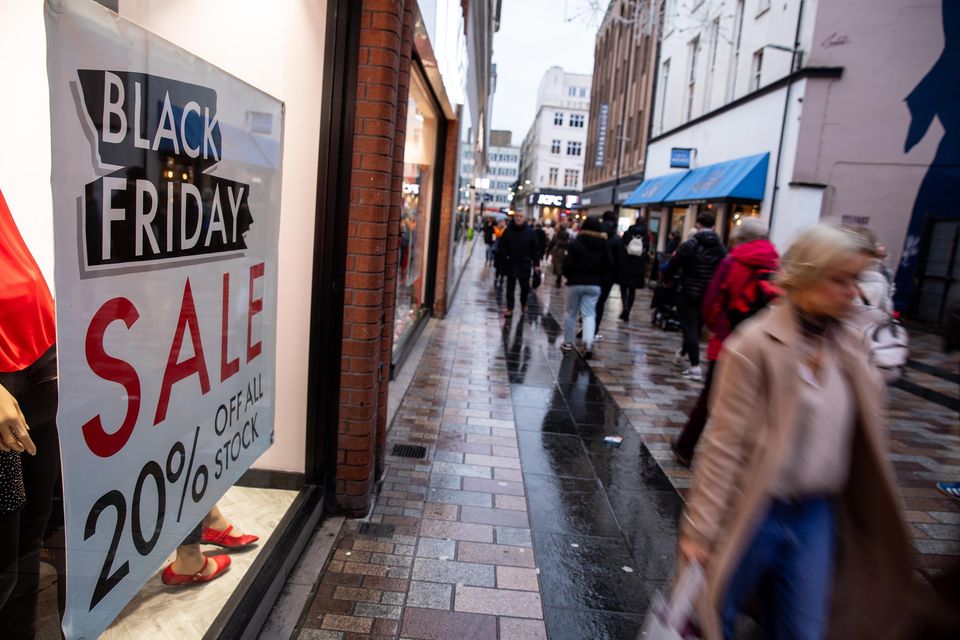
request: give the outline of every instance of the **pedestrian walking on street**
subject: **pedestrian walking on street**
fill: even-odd
[[[888,459],[883,403],[884,385],[857,333],[840,322],[854,300],[858,276],[867,265],[859,236],[838,227],[818,225],[801,234],[783,259],[785,302],[744,323],[724,344],[711,403],[711,425],[705,432],[681,526],[679,551],[682,561],[698,560],[707,572],[697,609],[707,640],[733,639],[738,615],[753,598],[758,598],[764,638],[903,638],[914,597],[910,542],[895,489],[893,468]]]
[[[711,332],[707,353],[707,367],[704,385],[696,403],[680,435],[672,444],[673,451],[679,462],[685,466],[690,465],[708,417],[708,401],[722,344],[740,323],[756,314],[781,295],[782,291],[776,283],[780,260],[779,254],[767,238],[766,224],[755,218],[746,218],[734,230],[731,236],[732,249],[720,264],[713,277],[703,300],[702,311],[705,324]]]
[[[533,269],[539,271],[539,265],[542,255],[535,231],[526,221],[525,213],[518,210],[500,238],[500,250],[504,257],[504,267],[507,280],[507,296],[505,317],[511,317],[514,311],[516,284],[520,284],[520,301],[522,313],[526,313],[530,287],[530,280]]]
[[[541,222],[538,221],[534,226],[534,230],[536,235],[539,251],[541,261],[546,254],[546,250],[548,242],[548,238]]]
[[[680,277],[680,294],[678,300],[678,309],[683,335],[683,343],[676,355],[679,362],[685,357],[689,359],[690,366],[682,371],[682,377],[697,381],[703,380],[703,372],[700,363],[699,336],[703,325],[701,313],[702,300],[714,272],[726,253],[720,238],[714,231],[715,219],[713,214],[704,212],[698,215],[695,234],[679,246],[675,254],[671,257],[664,273],[664,279],[668,282],[675,282],[678,273]]]
[[[601,293],[601,284],[613,270],[613,261],[609,248],[607,235],[601,230],[600,222],[594,218],[586,218],[578,235],[571,244],[563,265],[563,273],[567,280],[568,292],[564,331],[565,341],[561,347],[566,353],[573,349],[578,311],[582,319],[583,331],[584,357],[590,359],[593,355],[593,347],[596,325],[595,318],[597,303]]]
[[[495,273],[495,286],[500,286],[506,277],[506,256],[502,249],[502,245],[500,241],[506,229],[507,225],[504,220],[500,220],[493,230],[494,238],[494,242],[491,250],[493,254],[493,261]]]
[[[564,261],[572,241],[572,236],[566,223],[561,223],[558,230],[549,244],[547,251],[550,256],[552,266],[556,279],[556,286],[560,287],[562,283]]]
[[[600,331],[600,327],[604,313],[606,303],[613,286],[617,280],[618,265],[617,260],[619,253],[620,239],[618,231],[617,216],[613,211],[607,210],[602,215],[601,229],[605,233],[610,254],[614,261],[611,270],[604,277],[601,283],[601,293],[597,302],[596,321],[597,333],[595,337],[595,341],[602,341],[603,337]]]
[[[495,238],[494,235],[494,225],[492,219],[488,218],[484,221],[483,230],[483,237],[486,248],[486,256],[485,265],[492,265],[494,260],[493,247]]]
[[[618,247],[619,255],[617,262],[618,272],[618,283],[620,287],[623,307],[620,319],[627,323],[634,303],[637,289],[643,289],[646,281],[646,273],[649,261],[649,238],[644,217],[638,217],[636,223],[627,229],[622,237]]]

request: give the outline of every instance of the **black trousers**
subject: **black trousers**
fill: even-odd
[[[515,305],[515,295],[516,285],[519,280],[520,286],[520,303],[522,308],[527,305],[530,289],[530,276],[520,277],[508,273],[507,280],[507,301],[506,305],[509,310],[513,310]]]
[[[596,306],[596,332],[601,333],[600,327],[603,316],[606,303],[612,289],[614,282],[612,281],[605,281],[601,283],[601,293]]]
[[[703,389],[696,403],[689,416],[688,420],[676,441],[676,448],[685,458],[692,460],[697,443],[703,432],[708,418],[708,403],[716,366],[716,361],[710,361],[707,366]]]
[[[633,287],[627,287],[621,284],[620,286],[623,305],[623,311],[622,316],[628,319],[635,301],[637,288]]]
[[[56,348],[52,347],[37,362],[23,370],[11,373],[0,373],[0,382],[16,399],[30,429],[30,435],[37,448],[37,456],[21,455],[27,501],[20,511],[0,517],[0,594],[9,593],[5,601],[0,596],[0,619],[3,623],[3,638],[33,638],[36,634],[36,621],[39,585],[41,543],[51,511],[54,488],[60,481],[60,461],[56,417],[58,400],[57,385]]]
[[[701,315],[701,299],[681,295],[678,305],[679,320],[683,336],[683,352],[688,356],[692,367],[699,366],[700,359],[699,344],[699,338],[703,323]]]

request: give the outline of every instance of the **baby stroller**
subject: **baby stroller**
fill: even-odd
[[[651,323],[662,330],[671,331],[680,331],[681,327],[677,305],[678,294],[676,288],[659,280],[654,290],[651,302]]]

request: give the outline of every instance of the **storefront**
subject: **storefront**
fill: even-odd
[[[566,221],[569,217],[578,215],[580,208],[580,198],[578,192],[543,190],[538,190],[527,197],[528,210],[532,219],[546,223],[557,224]]]
[[[677,233],[682,241],[695,227],[698,214],[707,211],[715,216],[718,233],[725,242],[733,229],[746,217],[759,217],[764,196],[770,154],[765,153],[648,179],[638,186],[625,202],[627,206],[637,207],[644,211],[651,229],[658,234],[657,250],[664,251],[668,248],[670,233]]]
[[[403,204],[400,223],[400,245],[393,345],[393,369],[400,367],[430,314],[437,296],[438,249],[440,237],[445,156],[444,142],[447,136],[447,121],[434,89],[419,59],[415,58],[412,67],[407,113],[407,131],[404,150]],[[454,263],[464,261],[469,215],[460,214],[451,206],[450,237],[441,240],[451,241],[447,267],[452,274]]]
[[[56,297],[63,500],[55,502],[52,525],[65,518],[65,546],[49,547],[58,583],[42,592],[39,638],[60,638],[57,590],[65,590],[63,628],[67,638],[236,638],[259,626],[323,512],[336,450],[337,395],[325,392],[339,377],[342,296],[319,283],[332,281],[333,227],[347,200],[339,196],[335,144],[341,139],[346,88],[329,84],[349,66],[348,43],[355,41],[360,16],[347,0],[330,0],[319,7],[247,5],[241,10],[226,0],[191,0],[163,3],[73,1],[65,3],[8,3],[0,31],[3,76],[17,85],[17,100],[4,100],[0,133],[21,150],[0,160],[0,189]],[[214,582],[176,586],[177,576],[161,578],[172,566],[183,566],[180,577],[226,570]],[[213,24],[218,33],[258,33],[258,47],[249,47],[243,38],[210,37]],[[233,548],[200,556],[194,541],[207,543],[225,531],[215,542]],[[203,516],[209,530],[196,541],[193,527]],[[409,184],[423,186],[431,177],[415,170]],[[254,543],[233,538],[242,532],[259,537]],[[230,557],[227,565],[204,559],[215,555]]]

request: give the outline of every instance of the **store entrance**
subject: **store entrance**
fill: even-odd
[[[960,293],[960,217],[928,218],[919,255],[921,259],[916,289],[912,297],[911,317],[922,322],[941,323],[950,303],[956,301]]]

